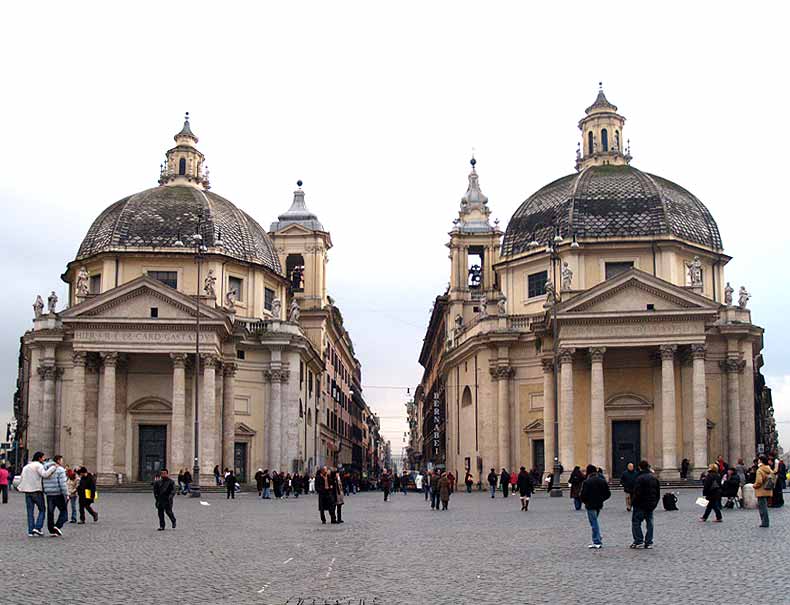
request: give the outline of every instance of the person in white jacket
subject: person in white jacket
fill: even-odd
[[[43,488],[43,479],[48,478],[56,472],[58,466],[54,465],[45,470],[43,465],[44,453],[37,450],[34,454],[31,462],[24,466],[17,490],[25,494],[26,509],[27,513],[28,537],[43,536],[42,530],[45,518],[45,508]],[[38,517],[34,520],[34,508],[38,508]]]

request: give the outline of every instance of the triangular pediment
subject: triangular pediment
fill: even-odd
[[[539,419],[534,420],[523,427],[522,431],[526,433],[533,432],[543,432],[544,428],[544,422],[542,418],[537,418]]]
[[[575,313],[628,313],[700,311],[718,311],[719,304],[692,291],[678,286],[637,269],[632,269],[602,283],[558,306],[558,313],[571,315]]]
[[[279,230],[274,232],[278,234],[288,234],[293,235],[298,234],[311,235],[315,232],[300,224],[296,223],[292,223]]]
[[[240,422],[235,424],[235,435],[242,437],[253,437],[257,434],[256,431],[244,423]]]
[[[194,298],[186,295],[156,280],[144,275],[118,287],[88,299],[64,311],[61,316],[64,321],[85,319],[108,320],[139,319],[152,320],[152,308],[157,308],[157,321],[193,320],[196,313]],[[226,317],[225,313],[204,304],[200,304],[201,320],[212,321],[225,321]]]

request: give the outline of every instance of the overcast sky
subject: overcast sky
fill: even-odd
[[[785,188],[788,138],[788,4],[774,2],[772,10],[753,3],[611,3],[356,2],[194,3],[8,3],[4,7],[0,54],[3,58],[0,128],[0,202],[3,208],[0,272],[6,284],[0,331],[0,421],[10,418],[20,335],[30,327],[34,295],[56,289],[64,301],[66,290],[59,277],[97,213],[123,196],[156,185],[159,164],[188,110],[210,169],[213,189],[267,225],[290,206],[296,179],[303,179],[307,202],[333,236],[328,289],[341,308],[363,367],[366,399],[379,415],[396,453],[403,444],[405,387],[417,385],[422,373],[417,360],[433,297],[444,290],[450,275],[445,244],[465,186],[473,147],[482,188],[503,225],[523,200],[541,186],[572,171],[580,119],[602,80],[607,96],[626,118],[635,166],[673,180],[694,192],[716,217],[731,261],[725,278],[752,291],[753,321],[766,328],[765,368],[783,431],[790,434],[790,332],[785,309],[790,293],[787,277],[788,196]]]

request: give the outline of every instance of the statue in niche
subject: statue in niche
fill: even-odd
[[[274,319],[281,319],[281,314],[282,304],[279,298],[274,298],[272,302],[271,313]]]
[[[35,319],[40,319],[43,314],[44,304],[43,300],[41,295],[37,295],[37,296],[33,305]]]
[[[751,297],[751,296],[748,292],[744,286],[740,286],[739,293],[738,306],[742,309],[746,309],[746,306]]]
[[[487,308],[488,302],[485,294],[483,294],[480,300],[479,305],[479,313],[481,318],[487,317]]]
[[[689,282],[691,286],[697,288],[702,287],[702,264],[699,258],[695,256],[692,262],[688,263],[688,270]]]
[[[58,301],[58,297],[53,290],[47,300],[48,310],[48,314],[56,314],[56,306]]]
[[[235,303],[237,299],[237,292],[235,288],[230,288],[226,294],[225,299],[225,305],[226,309],[232,312],[235,312]]]
[[[561,281],[563,290],[570,290],[572,285],[573,271],[571,270],[567,261],[564,261],[561,271]]]
[[[733,296],[734,290],[728,281],[724,291],[724,299],[725,305],[729,306],[733,306]]]
[[[217,279],[214,272],[214,269],[209,269],[207,274],[204,280],[204,291],[205,295],[212,298],[216,298],[216,283]]]
[[[463,316],[461,314],[457,314],[455,318],[455,325],[456,329],[462,329],[464,324],[463,320]]]
[[[544,306],[548,307],[552,305],[556,302],[556,294],[552,280],[548,279],[545,283],[546,297],[546,302]]]
[[[507,315],[507,309],[506,307],[507,299],[503,293],[497,303],[497,311],[499,316],[503,317]]]
[[[77,275],[76,282],[76,294],[78,298],[86,298],[89,294],[89,276],[85,266],[81,266]]]
[[[293,298],[289,311],[289,321],[293,323],[298,323],[300,318],[300,308],[298,302]]]

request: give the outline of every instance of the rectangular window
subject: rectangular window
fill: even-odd
[[[528,277],[528,298],[538,297],[546,294],[546,284],[548,277],[548,271],[542,271],[537,273],[531,274]]]
[[[265,288],[264,293],[265,297],[264,298],[264,308],[269,311],[273,310],[272,309],[275,291],[269,288]]]
[[[148,271],[147,274],[149,277],[162,283],[172,288],[177,289],[178,283],[177,284],[178,276],[177,271]]]
[[[633,261],[619,261],[615,262],[605,262],[605,279],[608,280],[633,268],[634,264]]]
[[[89,294],[101,294],[101,274],[90,275],[89,282]]]
[[[236,355],[237,355],[237,359],[242,360],[246,359],[245,358],[245,350],[241,349],[238,349]]]
[[[235,290],[236,294],[236,301],[244,301],[243,290],[243,279],[233,276],[229,276],[228,281],[228,291]]]
[[[151,307],[150,310],[150,317],[153,318],[158,318],[158,308],[156,307]]]

